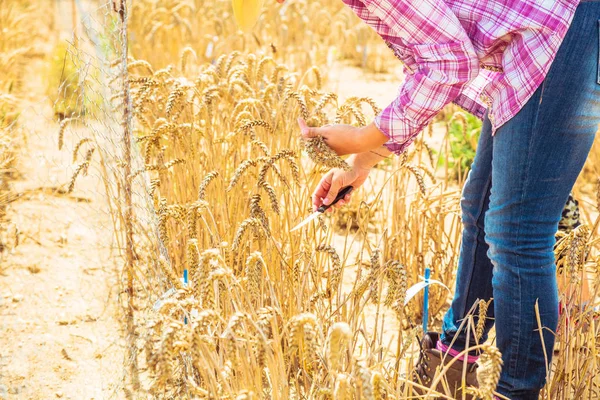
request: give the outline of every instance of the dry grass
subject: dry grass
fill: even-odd
[[[379,211],[366,214],[357,234],[335,233],[317,223],[296,234],[288,232],[309,205],[309,189],[314,186],[322,170],[302,158],[294,122],[301,115],[322,124],[334,118],[357,125],[369,108],[343,114],[349,103],[323,111],[319,106],[328,94],[301,84],[292,76],[273,80],[277,65],[258,69],[264,59],[232,53],[213,65],[200,66],[195,81],[185,76],[160,72],[132,78],[136,115],[142,127],[138,136],[155,189],[153,193],[162,240],[167,245],[170,261],[162,264],[178,291],[153,319],[147,354],[153,392],[179,396],[185,393],[231,397],[249,393],[276,398],[344,396],[371,396],[366,377],[375,374],[378,388],[394,398],[410,396],[411,387],[400,372],[411,365],[410,349],[423,311],[418,299],[401,308],[407,283],[415,283],[427,265],[433,270],[433,277],[453,287],[460,231],[458,192],[446,178],[434,184],[429,149],[419,140],[409,153],[378,172],[381,185],[373,185],[361,195],[381,204]],[[576,343],[560,342],[570,350],[557,356],[548,389],[568,397],[572,383],[560,379]],[[488,396],[497,380],[499,364],[494,348],[488,345],[490,366],[483,369],[481,395]],[[448,293],[432,287],[429,312],[438,320],[447,305]],[[588,329],[577,336],[582,343],[593,343],[597,329],[591,321]],[[394,345],[382,331],[391,322],[400,328]],[[347,335],[346,326],[352,332],[347,352],[340,357],[338,347]],[[570,250],[570,260],[592,257],[593,251]],[[184,269],[190,270],[190,286],[182,287],[179,281]],[[558,246],[563,251],[583,246],[581,239]],[[590,364],[584,378],[596,377],[597,364]],[[588,384],[577,389],[590,394],[597,387]],[[329,243],[340,237],[344,246],[332,247]],[[355,287],[340,284],[348,274]],[[592,321],[589,307],[581,310]],[[577,291],[580,286],[577,282],[567,286]],[[396,361],[403,354],[408,365]],[[360,268],[367,258],[368,272]],[[375,233],[363,229],[375,225]],[[567,270],[582,271],[575,265]],[[337,215],[329,218],[335,226]]]
[[[27,57],[27,53],[31,50],[31,42],[28,37],[29,29],[28,19],[33,15],[33,7],[21,1],[0,0],[0,43],[0,129],[7,129],[12,125],[18,116],[19,108],[19,96],[22,86],[23,73],[22,69]]]
[[[133,42],[131,54],[137,59],[147,60],[154,68],[164,68],[180,55],[187,48],[187,53],[175,67],[184,72],[196,65],[217,60],[221,55],[236,51],[266,55],[299,73],[305,73],[312,65],[318,65],[322,68],[336,59],[346,59],[375,72],[385,72],[395,64],[395,59],[390,50],[378,38],[374,31],[359,20],[343,3],[330,0],[311,2],[303,0],[289,1],[282,6],[267,2],[256,26],[252,33],[244,33],[235,25],[231,0],[193,1],[171,0],[158,2],[150,0],[142,0],[134,2],[131,14],[130,30]]]
[[[146,355],[153,380],[150,391],[177,396],[189,391],[236,398],[246,391],[281,398],[292,396],[319,396],[342,391],[370,393],[370,375],[376,370],[377,393],[386,390],[397,394],[408,390],[395,362],[397,351],[406,352],[411,341],[390,347],[380,329],[387,324],[402,324],[408,333],[423,311],[416,300],[406,310],[402,305],[407,282],[415,282],[425,265],[431,266],[437,279],[452,282],[452,265],[456,260],[459,229],[457,190],[439,185],[431,187],[426,145],[422,142],[409,154],[380,171],[387,186],[375,185],[364,194],[386,205],[377,212],[364,212],[379,233],[334,234],[321,221],[297,233],[288,232],[308,210],[310,189],[318,182],[322,169],[304,158],[295,122],[300,115],[318,125],[336,121],[359,125],[375,113],[368,100],[353,98],[338,107],[333,95],[307,85],[294,74],[278,75],[285,68],[264,57],[234,53],[220,57],[215,64],[194,65],[195,76],[146,66],[130,79],[139,131],[137,136],[153,186],[153,196],[159,224],[159,236],[168,249],[169,259],[161,265],[173,285],[180,288],[154,318]],[[435,287],[431,294],[431,313],[438,318],[448,295]],[[190,285],[183,288],[179,280],[185,268],[189,271]],[[375,314],[367,325],[362,313],[367,307]],[[346,242],[345,249],[331,246],[333,237]],[[345,351],[338,350],[348,333],[353,331]],[[357,273],[355,288],[342,282]],[[355,269],[368,259],[369,272]],[[390,308],[380,305],[379,299],[386,298]],[[335,227],[336,214],[326,219]],[[180,353],[189,357],[180,365]]]
[[[40,26],[32,27],[30,21],[39,15],[40,9],[28,1],[22,0],[0,0],[0,253],[4,248],[2,227],[6,226],[5,222],[5,211],[9,198],[10,180],[16,176],[15,166],[17,150],[20,144],[20,136],[17,121],[22,106],[24,68],[34,44],[38,38]]]
[[[135,320],[143,355],[141,365],[143,391],[163,398],[247,398],[300,399],[409,398],[412,394],[411,373],[423,310],[420,295],[404,307],[407,286],[419,281],[426,267],[431,268],[432,276],[453,289],[460,246],[460,190],[447,167],[436,171],[437,161],[424,140],[419,139],[407,154],[379,167],[346,212],[328,214],[302,230],[290,234],[290,229],[309,213],[310,193],[326,168],[341,160],[327,156],[318,143],[300,143],[296,120],[302,116],[311,126],[337,122],[364,126],[378,110],[369,99],[351,98],[343,102],[323,89],[323,79],[331,53],[353,58],[352,51],[364,30],[339,4],[295,2],[265,10],[255,35],[237,33],[228,1],[190,2],[141,0],[133,4],[131,24],[132,48],[128,71],[134,115],[135,139],[145,165],[125,177],[145,180],[157,224],[137,221]],[[589,228],[567,236],[558,248],[566,257],[564,303],[568,305],[569,323],[563,318],[558,332],[560,353],[556,355],[544,398],[594,398],[598,392],[600,369],[597,338],[599,331],[592,304],[578,306],[583,279],[590,277],[595,299],[599,282],[597,223],[587,220]],[[479,394],[489,399],[500,374],[500,355],[491,342],[476,345],[485,350]],[[447,291],[434,285],[430,293],[431,327],[437,328],[450,299]],[[160,252],[143,250],[143,238],[157,238]],[[167,289],[175,289],[154,311],[151,306]],[[79,173],[86,172],[92,149],[86,158],[79,157]],[[468,318],[467,328],[481,334],[474,318]],[[181,283],[187,269],[190,283]],[[316,147],[320,156],[309,158]],[[479,304],[483,315],[488,304]]]

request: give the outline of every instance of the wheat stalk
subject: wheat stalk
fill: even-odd
[[[498,349],[491,345],[484,344],[482,348],[483,352],[479,358],[478,362],[480,366],[477,370],[477,379],[479,386],[478,390],[469,388],[469,391],[484,400],[493,400],[494,392],[499,381],[503,363],[501,355]]]
[[[262,226],[261,222],[255,218],[248,218],[241,223],[237,230],[233,240],[231,249],[234,253],[238,251],[241,243],[242,238],[249,228],[254,228],[258,231]]]
[[[349,324],[342,322],[334,323],[331,328],[328,340],[327,357],[328,366],[331,371],[339,371],[341,366],[341,360],[343,356],[343,352],[347,350],[350,341],[352,337],[352,333]]]
[[[352,400],[353,398],[351,385],[349,376],[346,374],[337,374],[333,394],[333,400]]]
[[[64,139],[64,133],[66,129],[67,125],[71,124],[74,121],[78,119],[76,118],[66,118],[61,121],[59,125],[58,138],[58,149],[61,150],[63,145]]]
[[[85,139],[81,139],[76,145],[73,151],[72,160],[73,163],[77,162],[78,154],[79,150],[83,144],[91,142],[91,139],[87,138],[83,138]]]
[[[484,300],[480,300],[479,303],[479,313],[476,328],[476,338],[478,343],[481,339],[483,335],[485,327],[485,325],[487,317],[487,311],[489,304],[488,302]]]
[[[262,272],[265,267],[265,263],[260,252],[253,252],[247,259],[246,264],[245,271],[247,282],[247,288],[249,296],[255,301],[259,301],[261,297],[261,290]]]
[[[331,168],[339,168],[345,171],[350,171],[351,169],[350,165],[336,154],[325,142],[322,136],[317,136],[304,141],[306,151],[308,155],[315,164],[322,165]]]
[[[219,173],[216,171],[210,171],[204,178],[199,187],[198,192],[198,200],[204,200],[206,196],[206,191],[209,184],[219,176]]]
[[[328,254],[332,262],[332,266],[330,278],[328,282],[328,291],[331,293],[337,291],[339,285],[342,277],[343,267],[341,260],[334,247],[329,245],[320,245],[314,250],[318,252],[323,252]]]
[[[76,167],[75,171],[72,176],[69,183],[67,192],[70,193],[74,190],[75,183],[77,178],[80,174],[86,175],[91,161],[91,158],[96,148],[90,148],[87,152],[83,162]]]

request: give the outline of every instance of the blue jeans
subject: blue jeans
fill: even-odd
[[[489,307],[483,341],[495,321],[496,331],[496,344],[502,353],[503,367],[497,391],[510,399],[537,399],[546,379],[546,363],[535,311],[538,304],[547,359],[551,361],[558,318],[558,299],[554,253],[555,236],[563,207],[590,151],[600,120],[600,62],[599,47],[600,2],[585,2],[578,7],[571,27],[544,82],[517,115],[500,128],[492,138],[489,120],[484,121],[475,159],[464,187],[461,200],[463,228],[455,294],[451,307],[444,316],[441,341],[455,349],[464,350],[467,340],[466,329],[458,329],[471,307],[481,299],[493,299],[493,306]],[[475,339],[470,336],[469,345],[475,345]]]

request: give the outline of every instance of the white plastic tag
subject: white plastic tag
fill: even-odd
[[[153,306],[153,311],[158,312],[167,299],[175,293],[176,293],[176,288],[172,288],[167,291],[155,302]]]
[[[437,284],[442,286],[450,292],[450,290],[445,284],[438,280],[430,279],[426,283],[424,277],[419,277],[423,280],[410,287],[407,291],[405,300],[404,305],[408,304],[409,301],[418,294],[418,292],[425,288],[425,287],[429,286],[433,284]]]

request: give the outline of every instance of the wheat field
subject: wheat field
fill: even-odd
[[[128,348],[122,367],[125,377],[117,398],[196,399],[418,399],[411,377],[417,357],[424,313],[422,292],[405,304],[408,288],[421,280],[426,268],[447,287],[431,285],[428,310],[430,330],[437,330],[452,298],[461,240],[460,194],[466,171],[452,158],[450,130],[456,125],[466,146],[476,147],[467,114],[448,106],[402,156],[381,161],[349,204],[319,217],[300,231],[289,231],[312,211],[310,195],[325,171],[348,166],[320,140],[301,141],[297,121],[301,117],[312,127],[338,122],[364,127],[384,107],[364,92],[342,97],[329,84],[342,64],[361,68],[370,80],[390,72],[398,62],[377,35],[359,21],[341,2],[289,0],[282,5],[265,4],[252,32],[237,29],[230,0],[139,0],[131,2],[91,2],[108,21],[99,40],[69,42],[65,51],[76,58],[101,47],[104,60],[73,62],[78,107],[56,109],[58,149],[69,154],[73,167],[63,192],[72,194],[87,174],[97,166],[112,214],[114,236],[125,261],[119,266],[121,321]],[[597,308],[600,285],[599,212],[600,194],[594,151],[574,190],[581,203],[583,225],[572,231],[560,233],[555,253],[561,270],[561,302],[567,306],[560,319],[555,354],[542,399],[600,398],[600,345]],[[493,332],[487,342],[473,344],[484,350],[478,373],[480,387],[469,390],[481,399],[492,399],[502,366]],[[5,82],[16,80],[0,70],[0,134],[6,135],[10,114],[18,108]],[[464,325],[480,338],[488,304],[481,300]],[[93,132],[113,129],[123,147],[110,147],[102,136],[75,137],[72,132],[84,125]],[[0,67],[11,61],[4,47],[0,28]],[[454,393],[429,391],[429,398],[454,399]],[[8,159],[4,136],[0,136],[0,159]],[[8,11],[0,0],[0,22]],[[82,32],[90,30],[81,16]],[[436,378],[444,381],[443,369]]]

